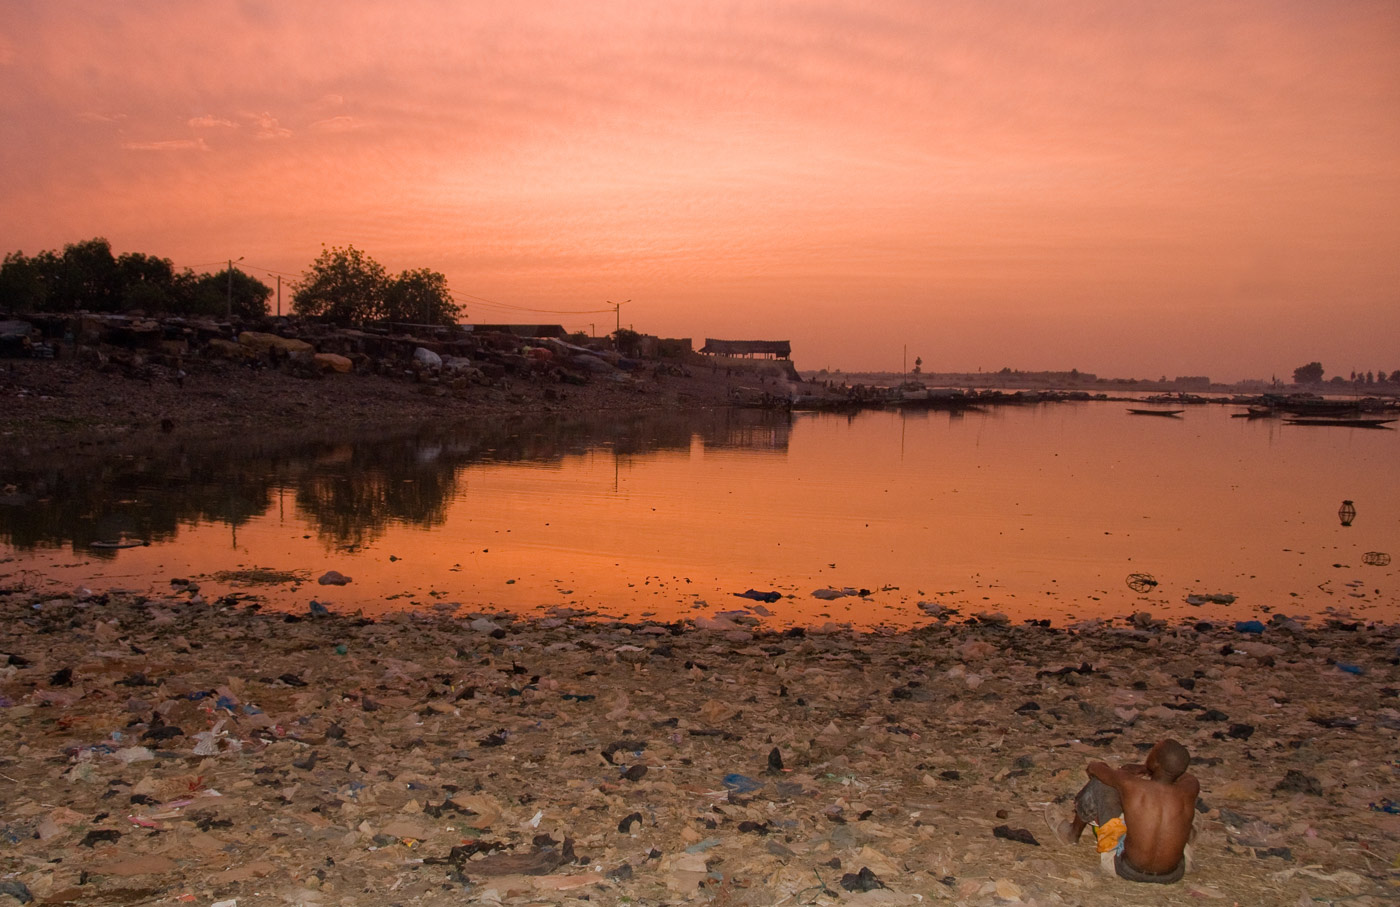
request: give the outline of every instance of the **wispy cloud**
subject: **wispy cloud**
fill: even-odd
[[[237,124],[230,120],[209,115],[205,115],[198,117],[192,118],[187,121],[187,125],[193,128],[199,129],[204,128],[237,128]]]
[[[350,116],[337,116],[313,122],[309,128],[317,132],[336,133],[341,133],[353,131],[365,128],[366,124]]]
[[[125,142],[120,145],[125,150],[144,152],[172,152],[209,151],[206,142],[202,139],[189,139],[143,142]]]
[[[291,130],[280,125],[278,119],[267,112],[256,114],[247,114],[247,118],[254,124],[256,130],[255,134],[258,139],[277,139],[288,138],[293,135]]]

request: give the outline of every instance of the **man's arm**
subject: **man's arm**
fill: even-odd
[[[1099,761],[1088,763],[1086,768],[1087,774],[1092,778],[1121,791],[1125,779],[1136,777],[1135,773],[1124,770],[1115,769],[1106,763]]]

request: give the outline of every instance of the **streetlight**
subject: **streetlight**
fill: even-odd
[[[614,336],[614,348],[620,350],[619,342],[620,328],[620,306],[631,301],[629,298],[621,303],[614,303],[609,299],[606,303],[614,308],[616,320],[616,328]]]
[[[229,259],[228,266],[227,295],[226,314],[226,318],[231,320],[232,298],[232,286],[233,264],[237,261],[242,261],[245,256],[241,256],[237,259]]]

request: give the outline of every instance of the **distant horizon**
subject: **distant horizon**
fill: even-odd
[[[1176,371],[1163,377],[1160,372],[1157,378],[1126,375],[1104,375],[1091,369],[1082,369],[1077,367],[1023,368],[1005,363],[994,368],[931,368],[924,364],[922,375],[967,375],[982,374],[993,375],[1005,368],[1028,375],[1081,372],[1105,381],[1134,381],[1152,383],[1169,383],[1185,379],[1207,377],[1212,384],[1233,385],[1250,382],[1269,383],[1276,380],[1283,384],[1292,384],[1293,369],[1318,360],[1308,359],[1289,367],[1285,372],[1268,377],[1250,376],[1231,378],[1218,378],[1210,372],[1191,375]],[[911,358],[907,359],[902,368],[827,366],[812,368],[798,366],[799,356],[795,347],[792,361],[799,371],[818,372],[823,371],[847,374],[876,374],[887,375],[912,374]],[[568,330],[569,325],[550,317],[528,318],[509,318],[504,316],[512,313],[502,313],[500,318],[476,319],[471,316],[469,297],[463,304],[469,309],[462,314],[461,324],[558,324]],[[268,303],[270,317],[291,317],[292,295],[300,274],[281,273],[286,279],[281,285],[283,296],[280,314],[278,310],[279,302],[275,296]],[[665,335],[689,338],[697,348],[707,338],[735,340],[778,340],[791,339],[784,337],[721,337],[693,333]],[[177,270],[188,269],[195,273],[219,273],[227,268],[228,261],[205,263],[197,267],[178,263],[171,259]],[[595,321],[586,326],[596,329],[600,323],[605,330],[594,332],[591,337],[606,337],[612,333],[612,324],[596,320],[614,312],[610,308],[589,313]],[[105,237],[90,236],[71,240],[51,249],[40,249],[30,253],[20,249],[0,250],[5,255],[16,253],[31,255],[49,251],[61,252],[63,247],[90,239],[105,239]],[[240,261],[233,261],[234,269],[277,274],[259,266]],[[170,258],[152,250],[132,249],[114,249],[113,255],[139,252],[161,258]],[[1323,363],[1325,374],[1323,384],[1328,384],[1343,371],[1333,372]],[[275,275],[271,282],[256,274],[251,275],[269,286],[276,285]],[[1400,357],[1396,358],[1395,368],[1386,368],[1387,375],[1400,368]],[[635,324],[625,324],[623,329],[635,329]],[[561,314],[541,312],[541,316]],[[576,325],[572,333],[585,332],[579,330]],[[1363,375],[1367,369],[1356,369]],[[662,336],[652,331],[642,332]],[[1347,369],[1344,374],[1349,375],[1352,369]],[[0,299],[0,312],[4,309]],[[522,311],[521,316],[532,313]]]
[[[1392,359],[1400,312],[1400,3],[1287,0],[1004,3],[999,0],[834,0],[817,6],[801,0],[488,4],[188,0],[160,5],[73,1],[0,5],[0,108],[9,140],[0,145],[0,249],[36,252],[95,236],[187,266],[243,258],[251,273],[299,275],[324,246],[355,245],[393,272],[424,267],[440,271],[473,318],[561,321],[569,329],[601,329],[621,302],[621,320],[667,336],[787,338],[815,368],[894,369],[906,351],[934,370],[1048,369],[1066,361],[1095,374],[1206,374],[1223,381],[1288,373],[1312,359],[1340,372],[1400,368]]]

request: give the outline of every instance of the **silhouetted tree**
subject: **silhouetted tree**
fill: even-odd
[[[48,289],[41,270],[33,260],[16,251],[6,255],[0,266],[0,308],[18,313],[46,310]]]
[[[1313,384],[1322,382],[1324,373],[1323,367],[1317,360],[1294,369],[1293,380],[1295,384]]]
[[[413,271],[405,270],[396,278],[386,284],[381,316],[388,321],[423,324],[454,325],[461,315],[461,307],[454,301],[448,288],[445,275],[427,268],[421,268]]]
[[[323,246],[322,252],[305,273],[293,297],[293,310],[299,314],[318,317],[343,325],[362,325],[380,318],[388,280],[384,267],[355,247],[327,248]]]
[[[614,332],[616,348],[621,354],[636,357],[640,348],[641,334],[632,330],[623,328]]]
[[[126,253],[116,259],[117,282],[120,299],[119,309],[123,311],[140,310],[147,313],[154,313],[179,310],[181,301],[178,295],[175,270],[172,261],[140,253]]]
[[[65,246],[61,257],[47,251],[37,256],[49,284],[48,303],[50,310],[71,311],[82,309],[99,312],[116,312],[120,306],[120,286],[117,262],[111,251],[110,243],[104,238],[94,238]]]
[[[268,302],[273,292],[272,288],[237,268],[232,269],[231,282],[228,267],[216,273],[197,275],[187,272],[182,276],[183,312],[222,319],[227,312],[236,318],[253,319],[265,317],[269,312]]]
[[[17,312],[46,311],[144,312],[150,314],[199,314],[219,317],[228,309],[230,280],[226,270],[214,275],[196,275],[187,269],[177,273],[171,260],[141,253],[127,253],[115,258],[106,239],[95,238],[66,246],[61,254],[47,250],[27,259],[22,252],[9,253],[0,266],[0,306]],[[265,316],[272,289],[254,278],[235,269],[232,281],[232,313],[245,317]]]

